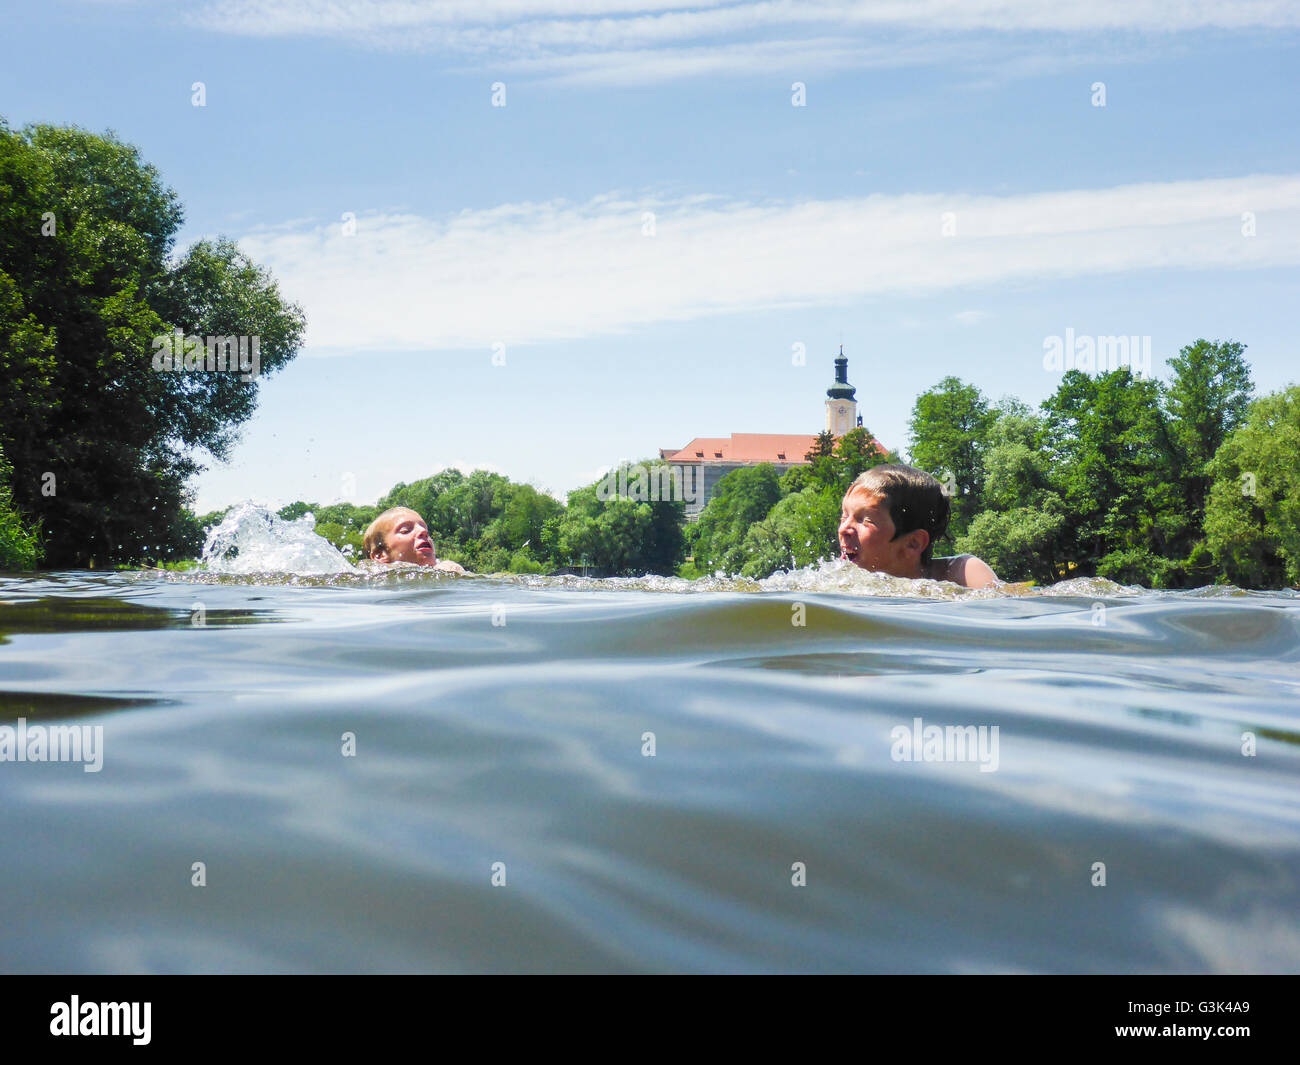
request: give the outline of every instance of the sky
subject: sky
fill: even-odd
[[[1,7],[0,113],[14,127],[38,121],[115,132],[157,167],[186,209],[176,248],[226,235],[269,270],[309,323],[298,358],[260,383],[260,405],[228,463],[214,463],[192,483],[199,514],[240,500],[372,503],[392,487],[449,467],[491,469],[562,496],[621,460],[644,458],[702,435],[818,432],[841,344],[866,427],[904,455],[915,397],[952,374],[996,400],[1009,394],[1035,405],[1055,391],[1062,371],[1044,363],[1055,337],[1149,337],[1152,376],[1166,379],[1165,361],[1197,338],[1242,341],[1260,393],[1300,380],[1295,324],[1300,271],[1300,0],[697,0],[170,0],[47,0],[28,9]]]

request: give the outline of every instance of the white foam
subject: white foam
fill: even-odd
[[[314,531],[315,519],[310,512],[295,520],[284,520],[267,507],[251,502],[244,502],[232,508],[221,523],[209,531],[200,560],[208,572],[232,574],[285,573],[308,575],[356,572],[344,555]]]

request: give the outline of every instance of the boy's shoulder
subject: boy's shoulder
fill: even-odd
[[[982,559],[970,554],[933,559],[931,563],[931,575],[934,579],[948,581],[966,587],[975,589],[987,587],[1001,582],[993,571]]]

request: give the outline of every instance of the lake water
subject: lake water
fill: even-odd
[[[1216,590],[1157,594],[1089,580],[1016,595],[890,580],[835,563],[762,582],[436,576],[414,569],[376,573],[61,573],[0,578],[0,723],[7,727],[102,726],[101,763],[1,761],[0,967],[16,972],[659,971],[1212,972],[1300,971],[1300,596]]]

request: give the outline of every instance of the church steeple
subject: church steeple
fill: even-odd
[[[826,409],[827,413],[827,430],[836,436],[843,436],[857,425],[856,389],[847,381],[847,360],[841,344],[839,356],[834,360],[835,366],[835,382],[827,391]]]
[[[839,399],[856,400],[856,389],[847,382],[847,358],[843,353],[841,344],[839,356],[834,360],[835,366],[835,384],[826,391],[829,399]]]

